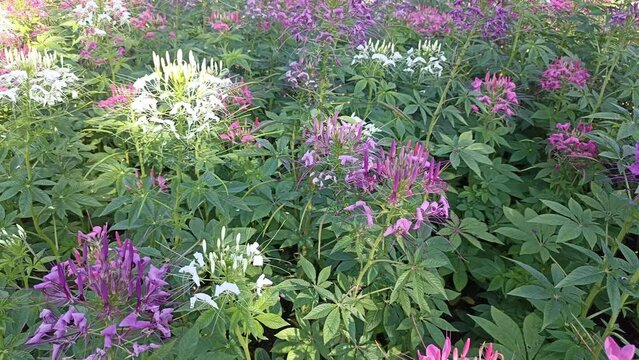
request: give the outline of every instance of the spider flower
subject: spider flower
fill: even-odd
[[[477,78],[473,81],[472,86],[473,90],[477,93],[476,99],[485,105],[488,110],[493,114],[499,116],[503,115],[512,117],[515,113],[513,108],[519,104],[517,95],[515,91],[516,87],[509,77],[494,74],[492,75],[488,72],[483,79]],[[479,111],[479,107],[473,106],[474,111]]]
[[[418,354],[417,360],[498,360],[504,360],[504,356],[495,350],[492,343],[486,345],[484,344],[480,347],[478,356],[470,357],[468,355],[471,343],[469,338],[465,341],[464,346],[461,350],[452,347],[450,337],[446,337],[445,342],[443,347],[439,347],[433,344],[427,345],[424,355],[418,350],[417,356]]]
[[[580,60],[571,58],[559,58],[544,71],[541,76],[541,85],[543,90],[560,90],[572,85],[581,90],[586,84],[590,76],[588,70],[584,68]]]
[[[42,311],[41,316],[42,322],[27,344],[32,345],[47,343],[53,344],[52,357],[57,360],[67,348],[73,345],[79,336],[95,337],[98,332],[103,337],[104,345],[87,358],[93,359],[102,359],[116,343],[118,349],[125,349],[129,354],[134,351],[127,349],[130,339],[139,339],[139,335],[143,334],[148,338],[155,337],[160,339],[171,337],[169,324],[172,320],[173,308],[166,307],[170,294],[164,289],[168,284],[165,280],[169,266],[155,267],[149,257],[142,257],[129,239],[122,240],[116,233],[116,243],[110,243],[107,226],[95,226],[90,233],[78,233],[78,250],[74,250],[74,258],[56,264],[35,288],[43,293],[48,303],[54,304],[61,309],[68,308],[65,314],[57,317],[49,308]],[[143,345],[146,350],[153,349],[154,345]],[[78,312],[77,308],[87,309],[85,313]],[[88,329],[98,330],[89,332]]]
[[[586,134],[592,131],[592,124],[579,124],[576,129],[571,129],[571,123],[558,123],[556,126],[558,132],[551,134],[548,140],[555,155],[561,158],[567,158],[571,159],[571,164],[580,169],[588,166],[587,159],[595,159],[598,154],[597,143],[592,140],[586,140]]]

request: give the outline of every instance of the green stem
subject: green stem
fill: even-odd
[[[468,37],[462,48],[459,53],[452,68],[449,79],[445,86],[430,123],[427,134],[425,144],[426,148],[428,148],[429,144],[434,128],[443,109],[443,106],[446,101],[447,95],[449,90],[452,85],[455,78],[459,70],[462,61],[466,51],[470,44],[472,37],[472,33]]]
[[[248,336],[245,338],[241,333],[238,327],[235,330],[235,334],[242,347],[246,360],[251,360],[250,349],[249,351],[248,342]]]
[[[361,287],[362,282],[364,277],[366,273],[374,263],[375,261],[374,259],[377,249],[384,238],[383,233],[380,233],[373,246],[370,252],[366,263],[360,272],[353,288],[356,294]]]
[[[617,51],[613,57],[613,61],[610,67],[608,68],[607,73],[601,88],[598,98],[597,102],[593,109],[593,113],[596,113],[603,102],[606,88],[611,78],[612,74],[620,59],[621,53],[620,51]]]
[[[598,281],[595,285],[590,291],[585,301],[585,305],[582,311],[581,316],[586,317],[594,300],[599,293],[603,288],[603,279]],[[632,214],[625,220],[621,229],[616,238],[616,240],[611,246],[611,252],[613,256],[616,252],[619,246],[617,245],[621,243],[628,232],[632,224]]]

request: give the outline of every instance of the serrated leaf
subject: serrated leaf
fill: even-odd
[[[340,324],[340,314],[339,310],[336,306],[328,315],[325,321],[323,329],[323,339],[324,343],[327,343],[336,336],[339,330]]]
[[[304,319],[308,320],[319,319],[324,317],[329,314],[332,310],[336,308],[337,305],[333,304],[319,304],[319,305],[315,307],[305,316],[304,315]]]
[[[277,314],[271,313],[264,313],[256,315],[256,319],[265,326],[271,329],[278,329],[283,327],[289,325],[282,317]]]

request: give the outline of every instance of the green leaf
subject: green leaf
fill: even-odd
[[[536,300],[543,300],[548,299],[552,297],[552,293],[547,289],[537,285],[524,285],[509,292],[508,295],[516,296]]]
[[[123,206],[125,204],[129,201],[128,197],[121,196],[123,197],[118,197],[112,200],[105,208],[101,213],[99,216],[100,217],[107,215]]]
[[[481,317],[471,316],[476,323],[499,343],[503,345],[513,352],[517,358],[525,359],[526,353],[524,341],[522,333],[516,322],[503,312],[494,307],[491,307],[491,313],[494,323]]]
[[[332,310],[336,308],[337,305],[333,304],[320,304],[312,309],[304,318],[304,319],[308,320],[319,319],[324,317],[329,314]]]
[[[570,218],[574,218],[572,213],[568,208],[561,204],[553,201],[547,200],[541,200],[546,206],[550,208],[554,211],[560,214]]]
[[[600,113],[595,113],[590,115],[584,116],[581,118],[588,119],[597,119],[616,120],[620,120],[624,118],[620,115],[616,113],[606,112],[598,112]]]
[[[277,314],[271,313],[263,313],[258,315],[257,315],[256,319],[265,326],[271,329],[278,329],[288,325],[288,324],[282,317]]]
[[[574,223],[573,221],[563,216],[558,215],[554,214],[543,214],[535,217],[529,220],[529,222],[544,224],[551,225],[564,225]]]
[[[399,294],[399,290],[403,288],[404,288],[404,284],[406,283],[408,276],[411,272],[410,270],[406,271],[399,276],[395,282],[395,285],[391,293],[390,298],[389,300],[391,304],[395,302],[396,301]]]
[[[302,256],[300,254],[300,259],[298,263],[302,268],[306,276],[313,282],[315,282],[317,277],[316,271],[312,263],[307,260]]]
[[[523,333],[526,346],[528,354],[528,359],[530,360],[534,359],[544,342],[545,338],[539,334],[543,333],[542,332],[542,321],[535,313],[531,313],[524,319],[523,326]]]
[[[567,224],[561,227],[558,234],[556,241],[559,243],[563,243],[576,238],[582,233],[582,229],[579,224],[572,222],[574,223]]]
[[[323,331],[323,339],[324,343],[327,343],[337,335],[339,329],[340,323],[340,315],[339,308],[335,307],[329,314],[324,324]]]
[[[612,313],[617,315],[620,310],[621,306],[621,296],[618,282],[617,281],[614,276],[609,274],[607,276],[606,287]]]
[[[570,273],[556,285],[556,288],[561,288],[569,286],[588,285],[597,282],[603,278],[603,272],[599,269],[595,267],[591,266],[580,266],[574,270]]]

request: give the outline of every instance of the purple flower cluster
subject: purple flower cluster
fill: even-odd
[[[512,24],[513,20],[517,18],[517,14],[508,7],[503,7],[499,1],[489,1],[483,10],[478,0],[455,0],[452,4],[452,8],[449,14],[457,30],[466,32],[472,29],[481,29],[482,37],[486,39],[497,40],[501,40],[505,38]]]
[[[639,143],[638,141],[635,145],[634,160],[635,160],[633,164],[628,167],[629,171],[634,175],[639,177]]]
[[[91,360],[106,359],[109,352],[115,350],[114,344],[118,344],[117,349],[125,349],[132,338],[136,339],[128,353],[138,356],[141,352],[159,347],[159,345],[152,343],[141,345],[136,341],[153,337],[163,339],[171,336],[169,325],[173,317],[173,309],[165,307],[170,294],[164,289],[168,284],[165,280],[169,266],[155,267],[149,257],[141,257],[129,238],[122,241],[116,233],[117,247],[111,248],[109,243],[107,226],[96,227],[88,234],[78,233],[78,243],[81,251],[75,250],[74,258],[57,264],[50,271],[35,288],[42,292],[48,302],[58,307],[69,306],[67,313],[57,318],[52,310],[44,309],[40,316],[43,321],[32,338],[26,342],[30,345],[49,343],[53,345],[53,359],[59,359],[64,351],[75,343],[80,336],[89,337],[89,327],[96,332],[99,328],[105,344],[86,358]],[[79,312],[74,305],[87,309],[85,313]]]
[[[335,174],[344,173],[344,181],[347,185],[364,193],[378,193],[385,197],[389,205],[396,207],[405,205],[414,206],[414,201],[419,196],[422,200],[415,211],[414,222],[410,220],[400,221],[387,230],[387,235],[406,232],[411,229],[417,230],[428,218],[448,218],[449,207],[444,194],[447,189],[447,183],[441,179],[441,164],[433,159],[426,148],[421,143],[400,145],[393,141],[387,152],[372,139],[364,135],[364,122],[353,123],[340,122],[336,114],[325,121],[315,120],[313,127],[307,135],[307,142],[312,148],[301,157],[305,167],[313,171],[312,175],[323,166],[324,170],[319,174],[331,174],[332,180],[336,181]],[[344,210],[353,211],[361,207],[366,217],[366,222],[369,227],[373,225],[374,219],[372,210],[366,202],[360,200],[348,206]],[[440,199],[432,202],[424,199],[432,195]]]
[[[316,69],[313,63],[307,61],[303,58],[301,58],[297,61],[291,62],[289,65],[289,70],[285,74],[285,80],[291,87],[304,89],[308,90],[312,90],[317,88],[319,84],[318,75],[315,69]]]
[[[548,140],[554,152],[558,157],[563,158],[568,157],[576,168],[581,169],[585,168],[589,163],[583,160],[596,158],[598,154],[596,141],[590,140],[586,140],[586,134],[592,131],[593,128],[591,124],[586,124],[580,123],[576,129],[571,129],[571,123],[565,123],[563,124],[559,123],[555,126],[559,132],[551,134]]]
[[[610,9],[610,17],[609,24],[614,27],[622,27],[626,25],[629,20],[635,27],[639,27],[639,3],[636,2],[631,4],[626,7],[614,7]]]
[[[515,113],[513,108],[519,104],[517,95],[515,91],[516,87],[510,78],[502,75],[491,74],[488,72],[483,79],[477,78],[473,81],[472,86],[473,90],[477,93],[477,100],[485,105],[487,109],[495,115],[500,115],[513,116]],[[479,106],[473,105],[472,109],[477,112],[480,111]]]
[[[273,0],[247,0],[246,13],[249,17],[264,19],[271,23],[276,23],[288,31],[295,40],[302,43],[310,41],[325,42],[333,42],[337,38],[343,39],[354,46],[364,43],[367,38],[367,33],[375,23],[371,7],[362,0],[352,0],[334,4],[340,4],[334,7],[324,0],[289,0],[285,1]]]
[[[568,86],[573,85],[581,90],[585,86],[590,76],[589,72],[585,68],[580,60],[571,58],[559,58],[552,63],[541,75],[541,85],[543,90],[560,90]]]

